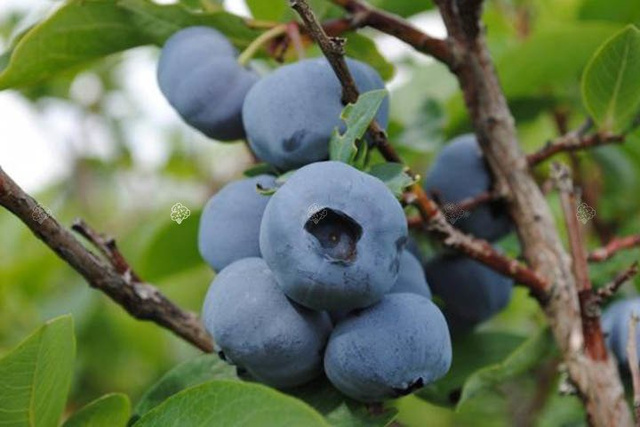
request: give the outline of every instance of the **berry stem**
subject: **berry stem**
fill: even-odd
[[[274,27],[266,31],[259,36],[242,52],[238,58],[238,63],[242,66],[246,66],[248,62],[252,59],[261,47],[268,42],[284,34],[286,34],[287,30],[287,24],[282,24]]]

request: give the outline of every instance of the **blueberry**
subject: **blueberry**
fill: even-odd
[[[272,188],[275,184],[275,178],[265,175],[256,177],[233,182],[228,184],[210,199],[204,209],[200,221],[198,243],[200,253],[203,258],[214,270],[218,271],[235,261],[243,258],[260,256],[259,239],[260,226],[263,213],[270,197],[260,194],[255,186],[259,184],[265,188]]]
[[[208,27],[191,27],[174,33],[163,47],[158,66],[157,75],[160,89],[169,102],[186,122],[209,137],[223,141],[231,141],[244,138],[245,134],[242,122],[242,107],[246,94],[258,79],[257,74],[239,65],[236,59],[238,53],[222,33]]]
[[[400,259],[399,275],[394,285],[389,292],[392,293],[414,293],[425,297],[431,299],[431,291],[427,282],[423,268],[419,260],[409,252],[405,250]]]
[[[282,67],[264,78],[253,87],[247,96],[243,109],[243,117],[248,139],[253,150],[260,159],[283,170],[294,169],[313,162],[327,160],[329,141],[335,127],[344,128],[340,115],[344,107],[341,101],[341,86],[326,58],[305,60]],[[376,71],[369,66],[359,61],[348,59],[347,63],[357,85],[361,92],[384,88],[384,83]],[[377,115],[377,119],[382,126],[386,126],[388,119],[388,101],[386,98]]]
[[[407,224],[401,205],[381,181],[344,163],[331,161],[311,164],[296,171],[271,198],[264,213],[260,233],[260,250],[285,293],[300,304],[318,310],[348,310],[364,307],[376,302],[392,287],[397,278],[401,254],[407,238]]]
[[[246,258],[235,262],[220,272],[209,289],[203,307],[203,322],[225,359],[245,370],[256,380],[277,388],[287,388],[301,385],[317,377],[322,371],[322,354],[331,330],[331,321],[326,313],[312,311],[299,306],[288,299],[276,284],[275,279],[264,261],[259,258]]]
[[[444,205],[458,203],[468,198],[474,197],[492,188],[492,178],[477,141],[474,135],[468,134],[454,139],[441,151],[428,171],[425,180],[425,190]],[[509,233],[512,227],[511,221],[503,205],[498,202],[490,202],[479,206],[463,216],[464,212],[452,211],[450,221],[462,231],[487,240],[494,241]]]
[[[618,301],[609,306],[604,312],[602,319],[602,324],[603,330],[607,335],[607,344],[624,370],[628,370],[628,362],[627,347],[629,328],[629,322],[633,312],[640,317],[640,297],[628,300]],[[638,328],[636,340],[638,344],[638,350],[640,353],[640,328]]]
[[[365,402],[377,402],[411,393],[445,375],[451,365],[452,353],[450,337],[445,319],[435,304],[428,299],[414,294],[401,293],[387,295],[377,304],[351,314],[339,323],[331,334],[324,358],[325,372],[334,386],[351,398]]]
[[[398,277],[394,285],[389,291],[389,293],[411,293],[421,295],[431,300],[432,295],[428,284],[426,280],[422,265],[417,258],[405,249],[400,258],[399,271]],[[329,314],[334,325],[349,315],[349,311],[330,311]]]
[[[465,330],[491,317],[504,308],[510,301],[513,286],[513,282],[510,278],[503,276],[486,266],[470,258],[459,255],[441,255],[433,258],[425,266],[425,273],[432,292],[443,300],[444,304],[443,312],[452,330]]]

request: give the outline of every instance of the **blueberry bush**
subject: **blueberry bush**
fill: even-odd
[[[64,110],[71,127],[67,171],[30,196],[10,176],[17,165],[0,159],[0,426],[494,426],[634,425],[640,396],[638,267],[640,219],[640,3],[620,0],[430,0],[245,0],[249,17],[228,11],[231,3],[215,0],[65,0],[35,20],[21,12],[0,15],[0,92],[30,107],[35,126],[48,135]],[[48,153],[32,152],[40,162]]]

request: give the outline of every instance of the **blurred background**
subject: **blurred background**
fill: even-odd
[[[117,237],[122,250],[141,277],[154,284],[180,305],[197,312],[213,274],[200,259],[195,245],[199,213],[208,198],[227,182],[239,178],[253,162],[243,143],[224,144],[208,140],[183,123],[161,95],[154,75],[159,48],[142,46],[20,91],[0,91],[0,166],[66,225],[79,216],[97,229]],[[0,209],[0,355],[46,320],[64,313],[73,313],[78,345],[76,371],[70,410],[108,392],[123,391],[134,400],[153,382],[176,363],[194,357],[199,352],[153,324],[135,321],[101,294],[90,289],[82,279],[36,239],[17,219]],[[485,15],[489,42],[510,103],[517,118],[524,149],[531,152],[562,132],[579,125],[586,116],[580,100],[580,77],[583,67],[600,44],[627,22],[640,22],[640,8],[627,0],[489,0]],[[388,131],[409,164],[421,172],[448,138],[471,129],[455,81],[444,67],[418,54],[395,39],[367,30],[382,54],[394,65],[389,77],[393,123]],[[589,192],[590,204],[597,207],[598,221],[591,224],[590,246],[594,247],[612,233],[637,233],[640,208],[640,137],[636,132],[623,147],[602,147],[591,154],[566,157]],[[570,399],[557,406],[547,392],[554,388],[556,365],[552,356],[548,364],[527,373],[466,412],[457,414],[410,397],[400,402],[402,422],[419,426],[426,416],[436,425],[478,423],[477,413],[489,413],[485,425],[509,425],[528,416],[524,411],[537,410],[540,425],[557,425],[566,416],[570,421],[581,409]],[[46,0],[2,0],[0,7],[0,52],[4,51],[17,34],[50,14],[62,2]],[[524,341],[544,323],[544,317],[525,291],[518,289],[511,305],[501,315],[481,327],[482,331],[499,331]],[[443,25],[428,1],[408,8],[411,22],[437,36],[445,36]],[[632,250],[610,263],[593,267],[594,284],[603,284],[639,255]],[[171,206],[179,202],[191,209],[191,216],[179,226],[170,219]],[[226,0],[225,7],[236,14],[251,15],[243,0]],[[517,255],[518,245],[513,236],[500,244],[505,251]],[[276,64],[262,59],[255,64],[263,73]],[[543,164],[538,171],[543,182],[548,167]],[[431,244],[423,239],[420,244],[428,255]],[[551,382],[540,393],[540,381]],[[556,196],[549,196],[558,214]],[[623,292],[635,292],[630,285]],[[531,406],[520,404],[524,398]]]

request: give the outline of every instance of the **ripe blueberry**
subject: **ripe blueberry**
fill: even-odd
[[[399,293],[386,295],[380,302],[363,310],[357,310],[338,323],[330,337],[324,357],[325,372],[334,386],[353,399],[365,402],[377,402],[406,395],[444,376],[451,366],[452,353],[450,337],[446,322],[441,312],[431,300],[415,294]]]
[[[175,33],[164,45],[159,61],[157,75],[160,89],[169,102],[186,122],[209,137],[223,141],[231,141],[243,138],[245,134],[242,122],[242,107],[246,94],[258,79],[257,74],[239,65],[236,59],[237,52],[223,34],[209,27],[190,27]]]
[[[492,178],[474,134],[468,134],[459,137],[450,142],[437,156],[426,175],[425,181],[425,191],[445,205],[458,203],[466,199],[471,198],[491,189],[492,185]],[[511,229],[511,221],[504,207],[497,202],[490,202],[476,207],[470,212],[458,212],[454,210],[451,214],[450,222],[463,231],[484,239],[494,241],[506,235]]]
[[[342,90],[339,82],[327,60],[323,58],[305,60],[282,67],[264,78],[253,87],[247,96],[243,109],[243,119],[248,139],[254,151],[259,158],[283,170],[295,169],[310,163],[326,160],[329,155],[328,147],[333,130],[337,127],[343,129],[344,125],[340,117],[341,112],[344,107],[341,101]],[[375,70],[361,62],[349,59],[347,63],[357,85],[361,92],[384,88],[384,83]],[[386,126],[388,119],[388,102],[386,98],[376,117],[382,126]]]
[[[296,171],[271,198],[264,213],[260,234],[260,247],[263,258],[272,270],[279,284],[288,296],[303,305],[318,310],[348,310],[365,307],[378,301],[393,285],[397,279],[401,254],[407,238],[407,224],[401,205],[381,181],[341,162],[330,161],[311,164]]]
[[[326,313],[312,311],[299,306],[288,299],[276,284],[275,279],[261,258],[246,258],[235,262],[220,272],[213,282],[207,294],[203,309],[203,322],[216,343],[217,349],[223,358],[245,370],[253,377],[259,381],[277,388],[288,388],[304,384],[319,375],[322,370],[322,355],[331,327],[331,321]]]
[[[275,178],[267,175],[260,176],[229,183],[210,199],[204,209],[200,221],[198,240],[198,245],[201,256],[214,270],[218,271],[235,261],[243,258],[260,256],[259,239],[259,231],[263,213],[270,197],[258,193],[256,186],[259,184],[266,189],[275,186]]]
[[[510,301],[513,285],[513,281],[478,262],[470,258],[459,255],[438,255],[426,263],[425,270],[427,279],[433,293],[441,298],[445,304],[443,311],[451,329],[456,330],[462,330],[467,329],[491,317],[505,307]]]

